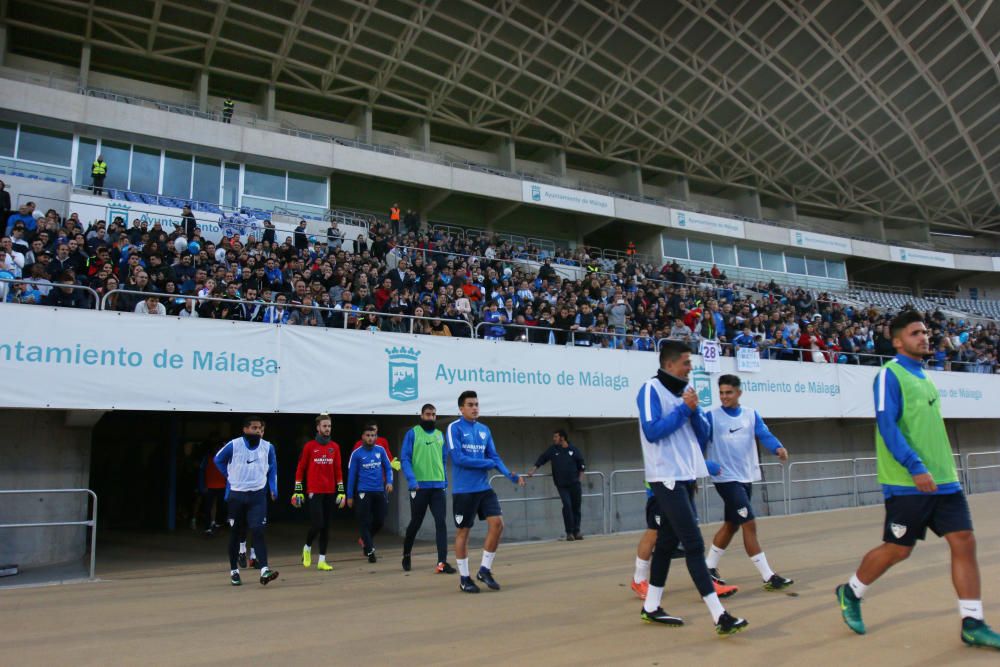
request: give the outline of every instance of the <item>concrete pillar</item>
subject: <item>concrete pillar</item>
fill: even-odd
[[[419,150],[429,152],[431,141],[430,123],[428,119],[413,119],[404,125],[404,131],[405,135],[414,140]]]
[[[637,165],[614,165],[607,173],[617,178],[621,189],[625,192],[637,196],[643,196],[643,182],[641,168]]]
[[[88,87],[89,74],[91,55],[91,47],[89,44],[85,44],[82,48],[81,55],[79,81],[80,87],[84,88]]]
[[[265,89],[262,104],[264,119],[272,122],[276,120],[276,112],[275,108],[276,96],[276,87],[273,85],[268,85]]]
[[[741,190],[737,192],[735,197],[738,211],[741,215],[752,218],[760,219],[763,217],[761,204],[759,194],[756,190]]]
[[[566,177],[566,152],[562,149],[558,149],[552,151],[549,157],[546,161],[552,171],[557,177],[562,178]]]
[[[7,41],[8,33],[6,25],[0,25],[0,66],[5,65],[5,58],[7,50]]]
[[[797,205],[793,202],[780,202],[776,207],[779,220],[794,222],[798,222],[797,211]]]
[[[848,222],[860,223],[861,226],[860,235],[885,242],[886,238],[884,220],[873,216],[852,216],[848,218]]]
[[[516,170],[516,162],[515,143],[513,139],[509,137],[503,137],[497,143],[496,149],[498,160],[498,166],[503,170],[512,172]]]
[[[209,77],[208,72],[200,72],[196,77],[195,85],[198,102],[198,107],[201,112],[209,112],[208,101]]]
[[[669,178],[664,185],[668,198],[686,202],[690,200],[690,190],[689,181],[686,176],[676,175]]]
[[[357,127],[357,139],[362,142],[367,143],[371,143],[373,134],[372,125],[372,107],[362,106],[356,108],[347,121]]]

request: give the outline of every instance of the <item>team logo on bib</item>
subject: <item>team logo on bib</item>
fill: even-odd
[[[455,516],[456,524],[461,524],[464,518],[464,515],[460,514],[456,514]]]
[[[890,526],[891,531],[895,538],[899,539],[903,537],[907,531],[907,526],[895,523],[892,523]]]
[[[748,510],[746,507],[742,507],[737,510],[737,513],[740,517],[745,518],[748,516]]]

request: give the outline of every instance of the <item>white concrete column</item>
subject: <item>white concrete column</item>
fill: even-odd
[[[198,107],[201,112],[209,112],[208,101],[209,77],[208,72],[200,72],[196,77],[195,85],[198,102]]]
[[[274,85],[268,85],[264,92],[263,106],[264,118],[268,121],[275,121],[276,119],[275,111],[276,89]]]
[[[85,44],[82,48],[80,66],[79,83],[80,87],[84,88],[88,87],[90,63],[91,57],[91,47],[89,44]]]

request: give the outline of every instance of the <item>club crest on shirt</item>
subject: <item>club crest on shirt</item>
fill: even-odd
[[[745,518],[748,516],[748,508],[744,507],[742,507],[737,510],[737,513],[740,517]]]
[[[487,436],[485,432],[479,432],[479,435],[482,440],[485,440]]]
[[[903,537],[907,531],[907,526],[895,523],[891,523],[890,527],[891,531],[895,538],[899,539]]]

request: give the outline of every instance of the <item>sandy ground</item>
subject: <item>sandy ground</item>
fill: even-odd
[[[303,570],[289,539],[271,559],[281,578],[263,588],[248,571],[240,588],[229,586],[222,539],[190,549],[156,547],[154,537],[106,547],[99,561],[99,582],[0,591],[0,665],[180,665],[227,664],[276,666],[342,664],[389,665],[545,664],[604,665],[732,664],[747,665],[998,665],[1000,652],[967,648],[961,643],[946,543],[934,537],[871,589],[864,608],[869,634],[855,637],[841,621],[832,589],[850,575],[864,552],[879,542],[883,509],[876,507],[760,520],[760,532],[771,566],[797,581],[790,594],[762,591],[756,570],[735,543],[721,563],[724,576],[744,589],[726,602],[729,610],[751,621],[746,633],[719,639],[681,561],[673,561],[664,608],[686,617],[686,627],[674,629],[639,622],[640,603],[628,588],[638,534],[588,537],[585,541],[502,545],[493,571],[504,590],[470,595],[457,591],[457,575],[434,575],[432,548],[424,543],[415,551],[413,572],[403,573],[395,544],[382,544],[382,560],[373,566],[362,559],[359,549],[342,547],[333,557],[334,573]],[[1000,627],[1000,513],[996,512],[997,493],[970,497],[976,523],[988,621]],[[471,562],[478,567],[478,549]],[[713,524],[703,528],[709,538]]]

